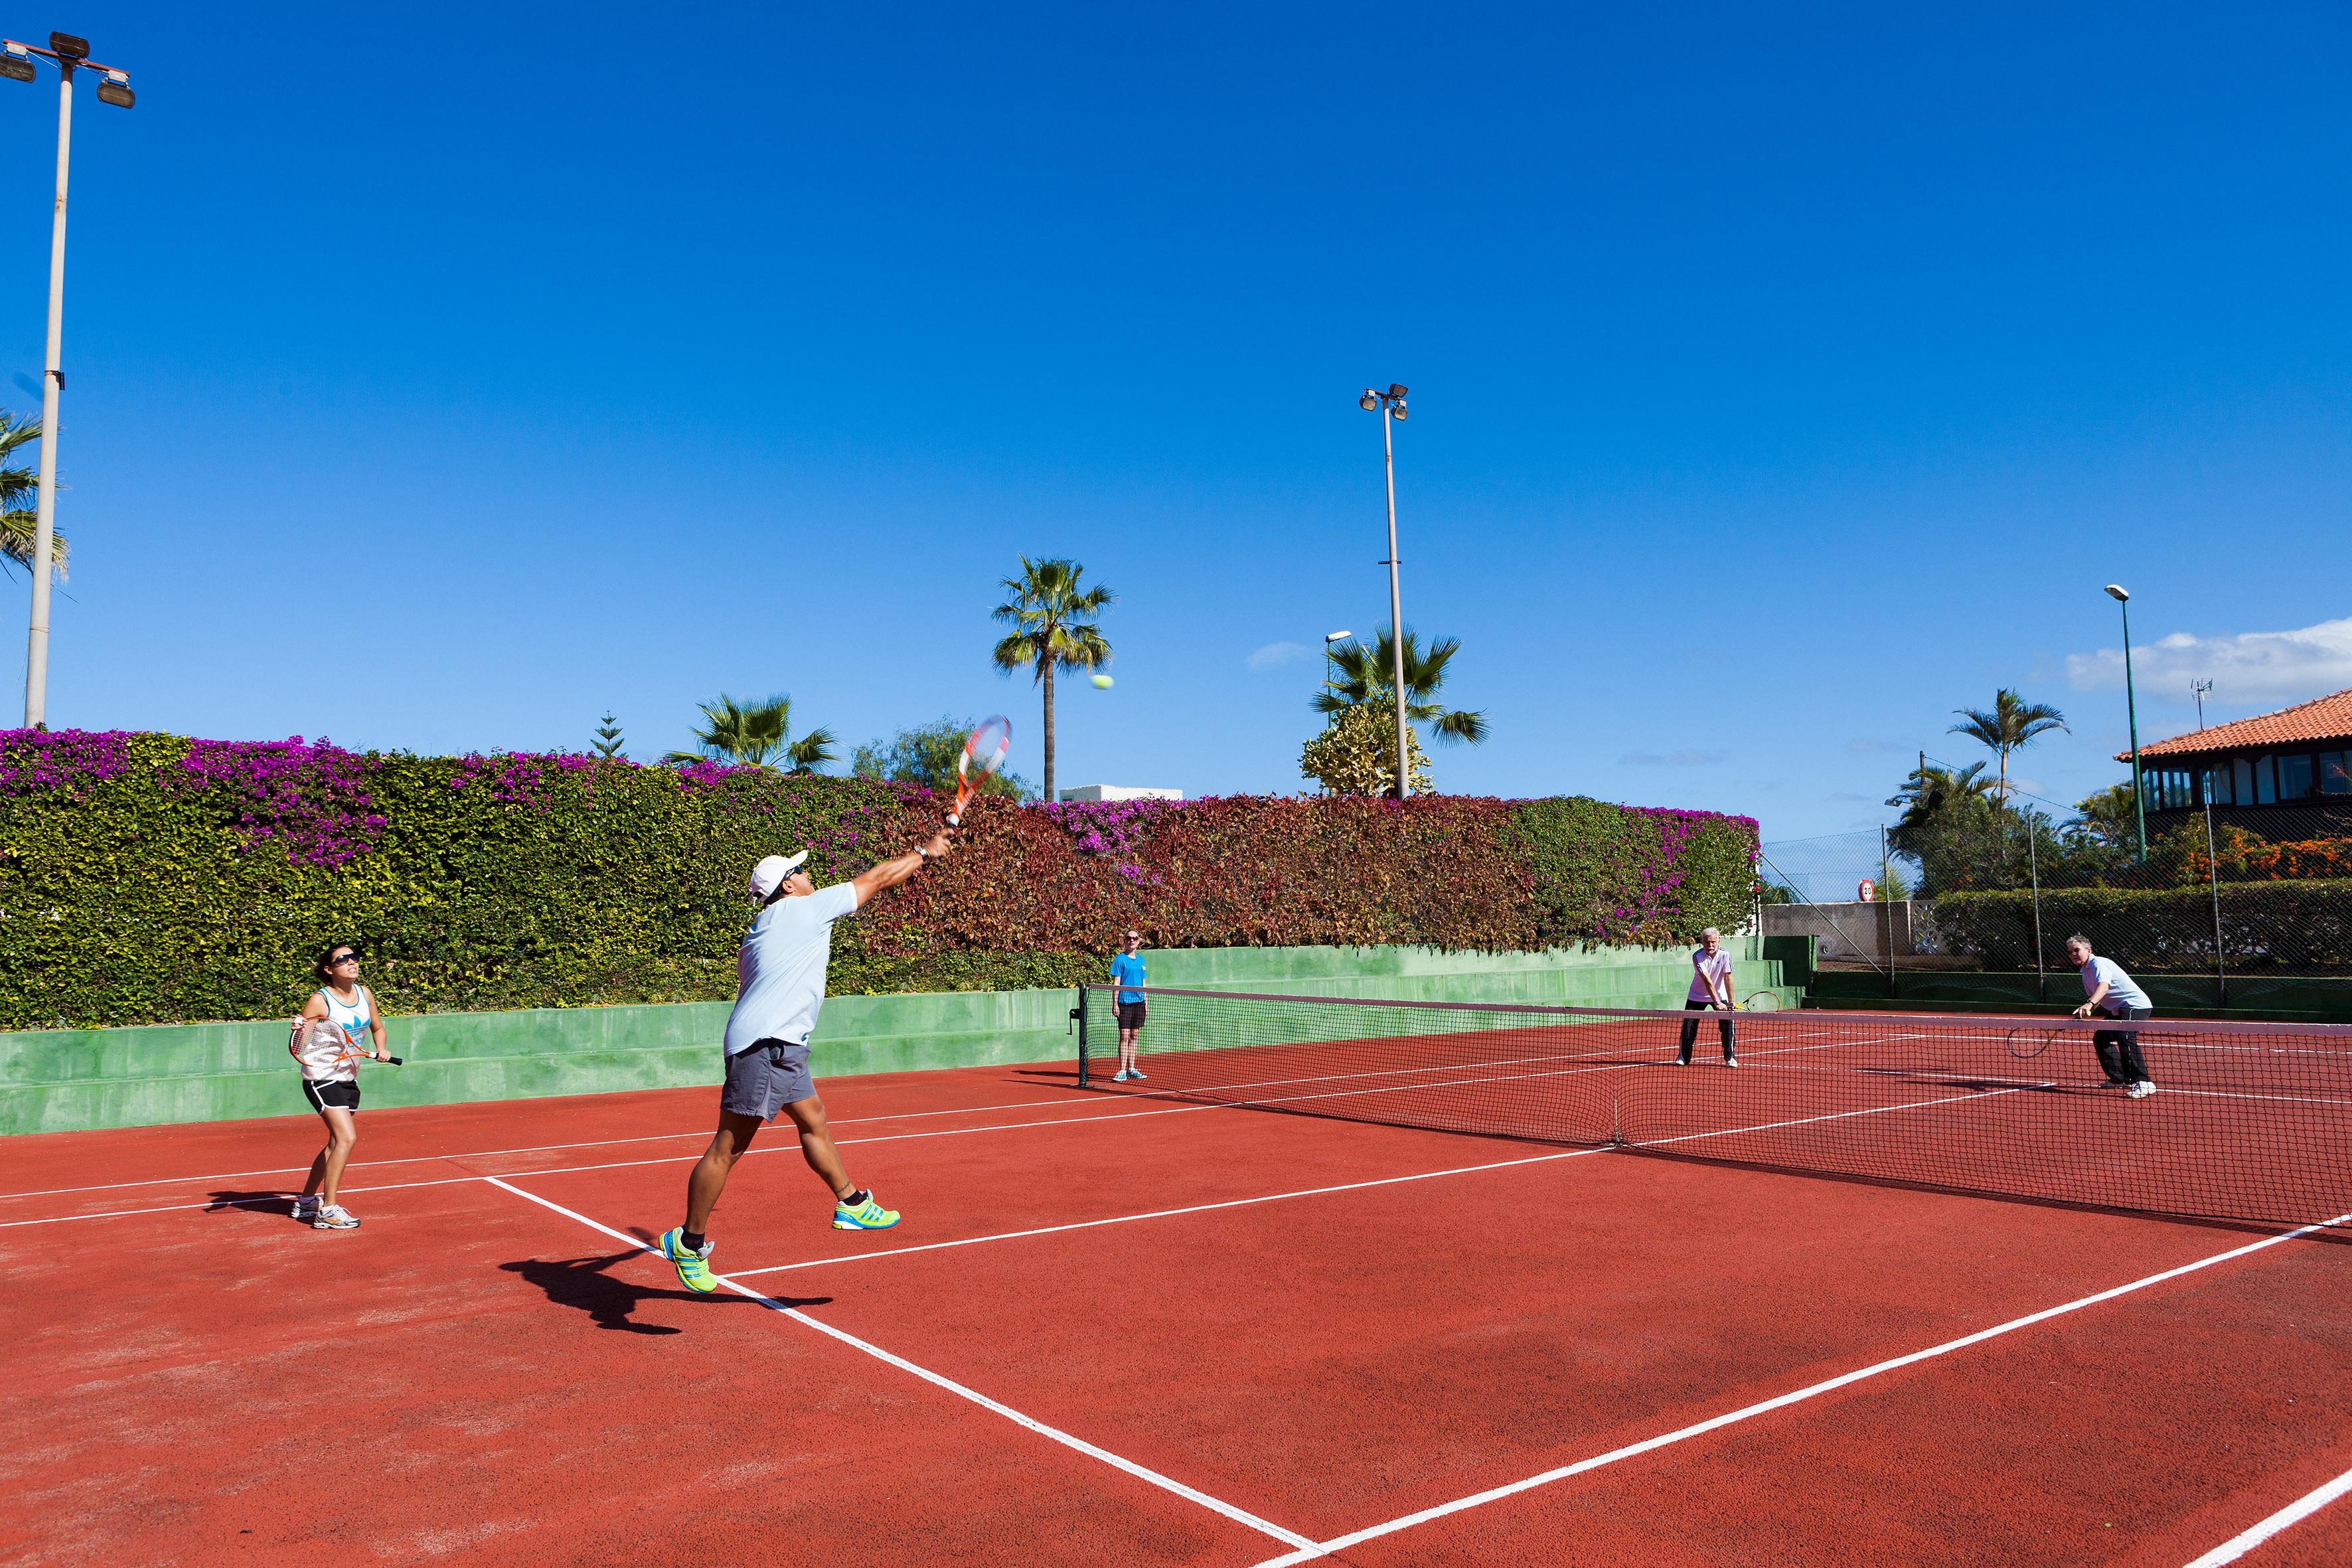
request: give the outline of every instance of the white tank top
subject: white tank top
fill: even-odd
[[[352,1004],[341,1003],[331,989],[321,988],[318,994],[325,1001],[329,1016],[325,1021],[315,1021],[299,1031],[290,1048],[306,1079],[315,1082],[352,1081],[357,1075],[345,1056],[351,1047],[372,1044],[368,1037],[373,997],[363,985]]]

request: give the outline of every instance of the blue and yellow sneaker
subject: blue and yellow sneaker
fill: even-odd
[[[832,1220],[833,1228],[846,1230],[876,1230],[890,1228],[899,1223],[901,1216],[898,1212],[884,1209],[868,1191],[855,1206],[845,1202],[837,1202]]]
[[[716,1244],[707,1240],[698,1252],[687,1247],[682,1241],[682,1229],[672,1229],[660,1236],[658,1247],[662,1256],[672,1262],[681,1284],[697,1293],[713,1293],[720,1282],[707,1263]]]

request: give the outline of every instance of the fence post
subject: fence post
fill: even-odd
[[[1877,923],[1885,942],[1890,999],[1901,999],[1895,961],[1894,921],[1890,901],[1882,898],[1878,900],[1880,912]],[[1889,858],[1885,827],[1881,824],[1878,832],[1881,854],[1880,882],[1882,889],[1890,880],[1891,862]],[[1910,900],[1906,899],[1906,926]]]
[[[2200,792],[2204,803],[2204,822],[2208,845],[2209,876],[2216,946],[2217,999],[2219,1007],[2227,1009],[2228,1002],[2223,932],[2218,890],[2218,859],[2211,815],[2211,769],[2205,769],[2200,782]]]
[[[2039,900],[2038,877],[2038,853],[2034,840],[2033,824],[2030,815],[2025,821],[2029,852],[2030,898],[2032,919],[2034,955],[2037,978],[2037,1003],[2044,1005],[2048,1003],[2044,953],[2044,938]]]

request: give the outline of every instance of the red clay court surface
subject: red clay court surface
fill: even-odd
[[[10,1371],[0,1415],[0,1559],[11,1563],[263,1561],[1258,1564],[2111,1563],[2280,1568],[2351,1562],[2352,1249],[2342,1234],[2236,1228],[1078,1090],[1065,1067],[829,1079],[823,1087],[853,1173],[908,1217],[891,1233],[836,1233],[791,1139],[772,1133],[738,1171],[711,1231],[735,1291],[692,1297],[642,1244],[677,1221],[687,1166],[709,1135],[711,1089],[369,1112],[345,1196],[364,1227],[338,1235],[295,1226],[285,1201],[319,1141],[316,1118],[17,1138],[0,1149],[0,1230]]]

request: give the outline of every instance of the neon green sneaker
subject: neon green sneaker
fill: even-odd
[[[711,1293],[719,1289],[719,1281],[707,1263],[716,1245],[707,1239],[699,1252],[688,1248],[682,1242],[682,1229],[672,1229],[660,1236],[658,1246],[663,1258],[672,1262],[681,1284],[697,1293]]]
[[[868,1191],[864,1201],[853,1208],[837,1201],[832,1221],[833,1228],[846,1230],[876,1230],[890,1228],[899,1223],[901,1216],[898,1212],[884,1209]]]

